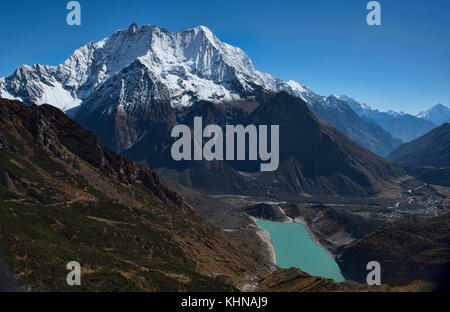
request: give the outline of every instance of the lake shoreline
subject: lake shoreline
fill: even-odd
[[[257,221],[267,221],[267,220],[256,218],[252,216],[248,215],[256,227],[256,233],[258,236],[263,242],[267,244],[269,255],[270,264],[276,266],[277,266],[277,261],[275,249],[272,243],[271,242],[271,236],[269,232],[257,224]]]
[[[335,261],[337,257],[336,256],[333,252],[321,243],[320,239],[306,221],[303,217],[295,217],[293,220],[293,222],[301,224],[304,226],[308,233],[308,234],[313,242],[318,246],[325,250]]]
[[[328,248],[323,244],[321,242],[319,237],[309,225],[303,217],[297,217],[293,218],[286,216],[286,221],[275,221],[264,219],[258,218],[248,215],[248,216],[253,222],[257,229],[256,233],[264,243],[268,244],[269,255],[272,260],[272,264],[277,265],[276,258],[275,248],[271,242],[271,237],[269,232],[258,225],[256,221],[267,221],[284,224],[291,223],[297,223],[303,225],[311,239],[315,244],[324,250],[336,261],[337,256]]]
[[[283,268],[296,267],[314,276],[320,276],[333,279],[337,282],[346,281],[333,253],[322,245],[317,236],[302,217],[291,218],[287,217],[283,220],[279,221],[275,221],[249,216],[255,225],[258,236],[267,244],[269,252],[273,262],[278,266],[277,257],[280,257],[281,265]],[[297,230],[287,230],[289,234],[286,238],[282,238],[282,241],[291,242],[284,245],[281,243],[279,234],[288,229],[296,229],[300,229],[300,232],[294,232]],[[303,247],[297,250],[297,248],[292,249],[292,246],[295,246],[300,240]],[[277,244],[277,248],[282,248],[278,251],[282,254],[276,254],[275,244]],[[275,235],[277,239],[274,244],[272,235]],[[293,225],[286,228],[282,224]],[[305,253],[312,253],[305,258]],[[299,235],[297,240],[295,235]],[[291,247],[285,248],[291,244]],[[296,224],[299,226],[294,226]]]

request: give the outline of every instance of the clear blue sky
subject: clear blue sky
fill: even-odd
[[[256,0],[226,1],[204,0],[163,1],[141,0],[80,0],[82,8],[82,26],[69,27],[66,23],[66,0],[1,0],[0,5],[0,76],[9,76],[19,65],[36,63],[52,65],[60,64],[76,49],[90,41],[99,40],[119,29],[127,28],[133,21],[139,24],[154,24],[174,32],[201,25],[207,26],[223,41],[240,47],[249,54],[257,68],[285,80],[295,80],[322,95],[337,94],[346,94],[364,101],[373,107],[383,110],[393,109],[414,113],[438,103],[450,106],[450,0],[381,0],[382,22],[381,27],[369,27],[366,22],[368,0],[280,0],[276,1]]]

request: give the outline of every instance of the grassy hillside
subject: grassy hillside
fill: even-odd
[[[86,290],[92,291],[222,291],[234,290],[248,279],[253,278],[264,270],[252,256],[252,251],[230,239],[226,234],[213,227],[200,217],[196,210],[161,184],[158,175],[103,147],[93,134],[50,105],[28,107],[16,101],[0,100],[0,248],[6,256],[6,260],[16,275],[22,288],[27,290],[50,291]],[[77,288],[69,288],[66,283],[66,264],[71,261],[79,261],[82,267],[82,285]]]

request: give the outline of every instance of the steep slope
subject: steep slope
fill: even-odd
[[[138,60],[136,60],[122,71],[108,80],[108,83],[100,86],[97,91],[88,96],[84,103],[76,112],[75,119],[95,133],[101,140],[104,145],[119,152],[131,147],[149,132],[167,130],[163,129],[158,130],[158,126],[173,118],[173,111],[168,90],[149,69]]]
[[[409,142],[419,137],[435,128],[436,124],[431,121],[408,114],[402,113],[397,113],[392,111],[386,112],[382,112],[371,108],[366,104],[344,95],[338,97],[347,103],[359,116],[368,121],[372,120],[393,136],[394,138],[402,140],[404,142]]]
[[[400,139],[395,139],[385,130],[377,124],[369,120],[364,119],[357,115],[345,101],[341,100],[334,96],[330,96],[323,102],[308,102],[311,103],[315,103],[309,105],[312,111],[358,143],[362,146],[381,156],[387,156],[388,154],[402,143]]]
[[[136,161],[156,168],[167,177],[187,186],[211,194],[225,194],[280,195],[293,196],[302,194],[367,196],[375,194],[382,185],[391,183],[394,178],[404,174],[401,169],[361,147],[334,128],[318,120],[303,100],[284,92],[269,96],[268,100],[252,110],[244,110],[242,104],[233,107],[204,102],[178,111],[175,117],[177,123],[193,127],[194,116],[202,116],[204,125],[217,124],[222,127],[228,124],[280,125],[280,166],[276,172],[259,172],[259,161],[206,161],[174,162],[170,155],[171,140],[169,132],[156,136],[150,133],[137,144],[124,153]],[[169,125],[163,125],[162,129],[170,129]]]
[[[66,263],[76,260],[82,264],[82,290],[99,291],[127,290],[140,291],[231,290],[266,270],[252,257],[252,251],[230,239],[227,235],[208,224],[198,213],[179,196],[162,185],[157,174],[150,170],[140,166],[102,146],[97,138],[89,131],[70,119],[61,111],[48,105],[39,106],[26,106],[18,101],[0,100],[0,247],[5,253],[8,262],[25,289],[50,291],[71,290],[66,283]]]
[[[208,28],[201,26],[188,30],[175,33],[171,33],[160,27],[147,25],[140,27],[133,23],[128,29],[118,31],[111,36],[97,42],[92,42],[75,51],[63,64],[57,66],[29,65],[20,66],[10,77],[0,78],[0,97],[10,99],[18,99],[27,104],[48,104],[61,108],[73,118],[82,104],[77,119],[100,136],[105,145],[118,151],[130,148],[147,132],[146,123],[142,121],[152,105],[169,99],[171,107],[190,106],[201,100],[217,103],[232,102],[256,99],[260,101],[261,89],[273,92],[286,91],[305,100],[316,113],[363,146],[383,156],[393,150],[397,143],[383,130],[357,116],[349,116],[349,111],[329,104],[326,99],[294,81],[285,82],[270,75],[256,70],[247,54],[240,49],[220,41]],[[106,141],[102,134],[107,131],[115,131]]]
[[[450,123],[450,108],[446,106],[441,104],[438,104],[425,111],[421,112],[417,115],[420,118],[422,118],[430,121],[438,125],[441,125],[445,123]]]
[[[450,123],[446,123],[421,137],[409,143],[402,145],[392,152],[387,158],[391,160],[403,165],[441,168],[445,167],[450,168]]]
[[[305,102],[282,91],[253,111],[250,117],[251,123],[260,124],[280,124],[280,158],[281,164],[280,169],[274,173],[278,181],[286,181],[289,185],[288,189],[295,189],[300,192],[349,195],[362,196],[375,193],[379,186],[384,183],[388,183],[392,179],[403,174],[402,170],[357,144],[331,126],[320,122],[308,108]]]

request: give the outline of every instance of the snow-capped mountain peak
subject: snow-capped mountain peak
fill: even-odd
[[[162,115],[157,118],[169,118],[173,112],[167,106],[178,107],[190,106],[201,100],[218,103],[246,100],[253,101],[266,90],[272,92],[285,91],[303,99],[314,113],[329,122],[364,146],[383,154],[393,146],[393,140],[388,134],[359,118],[341,98],[320,96],[295,81],[286,82],[271,75],[257,70],[249,57],[243,50],[223,42],[207,27],[201,26],[179,32],[172,33],[160,27],[149,25],[139,26],[134,23],[127,28],[116,32],[110,36],[98,41],[89,43],[78,49],[62,64],[57,66],[25,65],[17,69],[13,75],[0,79],[0,97],[19,99],[28,104],[51,104],[64,110],[72,117],[100,133],[102,137],[109,137],[115,128],[121,129],[110,142],[119,150],[128,149],[148,131],[148,117],[156,111]],[[362,108],[369,109],[361,103]]]
[[[340,95],[335,97],[339,98],[338,99],[343,101],[350,105],[353,110],[359,114],[363,114],[363,112],[367,111],[371,111],[372,109],[370,106],[363,102],[357,99],[352,98],[346,95]]]
[[[417,117],[425,119],[433,122],[438,125],[442,125],[443,123],[450,122],[450,108],[440,103],[425,111],[420,112],[417,116]]]
[[[286,90],[307,100],[312,92],[293,81],[287,83],[268,74],[257,71],[248,55],[242,50],[221,41],[204,25],[176,33],[171,33],[157,26],[145,25],[140,27],[133,22],[127,29],[116,31],[113,35],[96,42],[91,42],[75,51],[64,63],[58,66],[22,65],[12,76],[0,79],[0,96],[20,99],[29,104],[33,103],[40,104],[47,103],[65,110],[78,106],[107,81],[138,60],[153,74],[155,78],[165,85],[171,94],[172,105],[177,106],[191,105],[198,100],[208,100],[216,102],[236,100],[253,90],[254,86],[259,86],[272,91]]]

